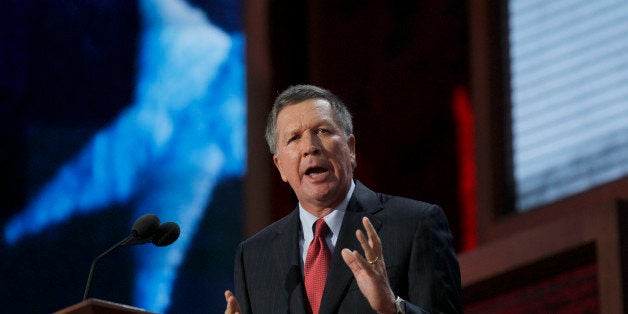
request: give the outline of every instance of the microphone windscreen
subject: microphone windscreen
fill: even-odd
[[[180,234],[180,229],[179,225],[173,222],[167,222],[160,225],[158,229],[152,239],[152,243],[157,246],[167,246],[171,244],[177,240]]]
[[[145,214],[136,220],[136,221],[133,225],[132,230],[132,234],[135,238],[140,239],[150,238],[158,229],[160,225],[160,220],[156,215],[152,214]]]

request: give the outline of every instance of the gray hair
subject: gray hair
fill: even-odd
[[[271,111],[268,116],[265,134],[265,137],[271,153],[276,155],[277,149],[278,134],[277,125],[277,118],[281,110],[287,106],[299,103],[311,99],[322,99],[326,100],[331,104],[332,114],[334,120],[345,134],[347,138],[353,133],[353,127],[351,114],[339,98],[328,90],[312,85],[296,85],[290,87],[285,90],[276,98]]]

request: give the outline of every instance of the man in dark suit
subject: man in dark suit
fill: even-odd
[[[289,183],[299,201],[297,208],[290,214],[269,226],[240,245],[235,257],[235,294],[225,291],[228,313],[462,313],[462,301],[459,270],[446,217],[438,206],[405,198],[375,193],[353,178],[353,171],[356,165],[355,146],[351,117],[347,109],[337,97],[328,91],[311,85],[297,85],[289,88],[278,96],[269,115],[266,136],[276,166],[283,180]]]

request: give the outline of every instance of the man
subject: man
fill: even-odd
[[[462,313],[462,303],[459,268],[452,245],[452,238],[446,218],[438,206],[404,198],[380,194],[372,191],[353,178],[353,171],[356,166],[355,141],[350,113],[338,98],[328,91],[311,85],[291,86],[277,97],[268,119],[266,138],[276,166],[283,181],[288,182],[298,198],[299,204],[292,213],[272,224],[240,245],[235,257],[235,295],[230,291],[225,292],[228,313]]]

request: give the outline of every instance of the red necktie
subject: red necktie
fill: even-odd
[[[325,234],[329,231],[328,227],[323,218],[316,220],[314,238],[309,247],[306,257],[304,268],[304,275],[306,292],[313,314],[318,314],[320,306],[328,269],[331,258],[331,254],[327,246],[325,239]]]

